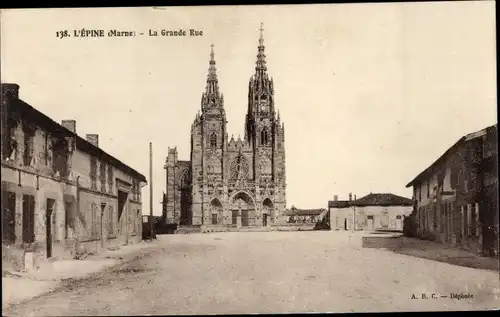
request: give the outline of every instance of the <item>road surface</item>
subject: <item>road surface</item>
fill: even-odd
[[[83,280],[69,281],[59,290],[13,307],[3,314],[25,316],[100,315],[218,314],[321,312],[361,312],[465,310],[488,309],[498,307],[499,276],[497,272],[468,268],[394,253],[388,250],[361,248],[361,233],[317,231],[313,232],[240,232],[159,236],[158,246],[144,251],[143,255],[120,266]],[[441,297],[452,293],[473,296],[473,298],[454,299]]]

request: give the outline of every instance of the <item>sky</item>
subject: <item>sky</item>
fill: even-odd
[[[190,127],[201,106],[201,96],[205,87],[211,43],[214,47],[220,89],[224,96],[229,135],[242,136],[247,104],[248,80],[254,72],[260,24],[264,22],[264,42],[266,49],[268,72],[274,79],[276,106],[285,125],[287,189],[287,207],[310,208],[325,208],[334,195],[346,200],[351,192],[359,198],[370,193],[391,193],[411,198],[412,192],[405,184],[433,162],[463,135],[496,123],[496,58],[494,1],[476,2],[443,2],[364,4],[340,4],[145,8],[26,9],[1,11],[1,81],[20,84],[20,98],[55,120],[75,119],[77,132],[81,136],[92,133],[99,134],[99,147],[149,177],[149,141],[153,146],[153,209],[156,216],[161,214],[161,198],[165,188],[165,172],[163,168],[169,147],[177,146],[180,160],[188,160],[190,155]],[[145,32],[144,36],[124,38],[56,38],[57,31],[83,28]],[[201,29],[204,35],[196,37],[148,37],[149,30],[174,29]],[[149,185],[143,188],[143,212],[149,212]]]

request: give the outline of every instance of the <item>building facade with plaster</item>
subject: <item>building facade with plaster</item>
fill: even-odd
[[[138,172],[102,150],[98,143],[100,137],[96,134],[88,134],[85,140],[76,134],[76,120],[63,120],[60,125],[19,98],[19,86],[15,84],[2,84],[1,108],[2,112],[2,164],[1,169],[2,183],[2,240],[4,251],[9,252],[16,258],[15,254],[22,255],[27,251],[32,251],[38,258],[64,257],[76,252],[95,252],[100,249],[112,245],[137,242],[141,240],[141,189],[146,183],[145,177]]]
[[[411,214],[413,207],[413,203],[411,199],[388,193],[371,193],[359,199],[353,199],[351,193],[348,200],[338,200],[336,196],[333,201],[328,201],[328,206],[332,230],[393,230],[402,231],[404,219]]]
[[[261,28],[255,72],[249,81],[248,92],[248,107],[246,117],[244,139],[228,137],[224,98],[219,88],[213,46],[210,57],[206,87],[201,99],[201,111],[197,114],[191,127],[191,151],[190,160],[179,160],[176,148],[169,148],[166,164],[166,193],[164,197],[164,217],[167,223],[174,223],[183,225],[224,226],[244,227],[257,226],[268,226],[281,221],[286,207],[285,139],[284,125],[281,121],[275,105],[274,84],[267,72],[264,42]]]
[[[431,165],[414,178],[406,187],[413,187],[413,194],[415,202],[412,217],[414,218],[415,232],[418,237],[439,241],[451,245],[487,255],[493,255],[498,254],[499,225],[498,192],[498,153],[497,124],[462,137]]]

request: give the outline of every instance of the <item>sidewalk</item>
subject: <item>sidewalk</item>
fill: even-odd
[[[157,245],[158,240],[151,242],[142,241],[138,243],[105,250],[98,254],[92,255],[84,259],[78,260],[74,259],[70,260],[57,260],[53,262],[47,262],[40,266],[40,268],[31,272],[24,272],[4,271],[2,275],[2,298],[3,310],[8,307],[39,296],[57,289],[62,281],[66,279],[80,279],[114,266],[125,261],[132,256],[143,250],[151,248]]]
[[[478,254],[455,247],[451,247],[437,242],[406,237],[399,235],[381,235],[363,236],[363,248],[381,248],[389,250],[393,252],[405,255],[427,259],[467,267],[487,270],[498,271],[499,267],[499,262],[498,258],[489,257],[485,257]]]

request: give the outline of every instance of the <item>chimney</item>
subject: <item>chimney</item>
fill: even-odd
[[[19,99],[19,85],[11,83],[2,83],[1,85],[1,89],[2,99],[6,97],[10,97],[15,99]]]
[[[334,195],[334,196],[333,200],[336,201],[338,201],[338,195]]]
[[[87,134],[86,136],[86,140],[90,143],[97,147],[100,145],[98,145],[98,141],[99,139],[98,134]]]
[[[352,193],[349,193],[349,201],[352,201]]]
[[[73,133],[76,134],[76,120],[62,120],[61,125],[65,128],[69,130]]]

